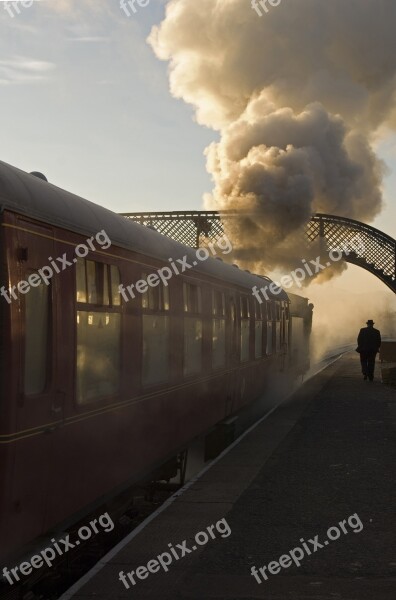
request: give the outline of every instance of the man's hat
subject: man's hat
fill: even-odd
[[[374,325],[374,321],[373,320],[369,320],[365,323],[368,325]]]

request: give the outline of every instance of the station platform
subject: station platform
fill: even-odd
[[[362,380],[358,354],[348,353],[306,383],[289,399],[258,424],[206,471],[193,481],[124,541],[61,598],[89,599],[190,600],[248,600],[253,599],[288,600],[394,600],[396,596],[396,450],[395,439],[396,417],[396,391],[376,380],[372,383]],[[148,563],[174,547],[180,556],[184,539],[191,552],[156,572],[147,571]],[[197,544],[196,533],[206,531],[209,540],[203,545]],[[134,586],[127,577],[128,590],[119,577],[133,571]],[[208,534],[208,527],[222,521],[222,527],[212,529],[215,539]],[[260,583],[252,573],[252,567],[256,568]],[[139,571],[141,579],[135,573],[140,566],[147,567]],[[231,531],[228,535],[223,518]],[[295,551],[298,546],[305,556]],[[299,565],[291,558],[291,550]]]

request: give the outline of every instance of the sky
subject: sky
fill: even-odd
[[[116,2],[109,1],[105,11],[92,10],[85,0],[73,1],[78,10],[55,11],[49,6],[54,0],[44,0],[22,9],[12,19],[0,1],[0,159],[24,170],[38,170],[45,173],[49,181],[118,212],[149,210],[186,210],[199,208],[202,203],[202,193],[211,189],[211,182],[205,168],[204,148],[216,138],[216,133],[194,123],[192,108],[170,96],[166,64],[159,61],[145,40],[151,29],[163,17],[165,1],[151,0],[149,5],[128,18]]]
[[[50,182],[117,212],[203,209],[203,194],[212,190],[213,183],[206,169],[205,147],[219,139],[219,132],[197,123],[192,106],[170,94],[167,62],[158,60],[147,40],[152,28],[164,19],[166,0],[149,0],[148,5],[127,16],[116,0],[41,0],[26,8],[19,3],[19,15],[11,3],[12,17],[0,1],[0,159],[27,171],[37,170],[43,172]],[[372,224],[396,238],[396,135],[383,130],[374,150],[388,165],[383,187],[385,207]],[[330,285],[337,289],[364,293],[368,288],[374,292],[384,292],[384,286],[370,274],[353,267]],[[310,295],[320,297],[323,292],[315,289]]]

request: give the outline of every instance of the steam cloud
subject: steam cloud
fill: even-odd
[[[149,41],[160,59],[170,61],[170,82],[172,94],[195,106],[197,122],[220,132],[220,141],[207,147],[207,166],[215,185],[213,192],[205,198],[206,208],[245,213],[241,218],[225,221],[240,263],[271,269],[294,269],[296,259],[308,257],[302,243],[301,230],[315,212],[335,214],[369,222],[380,212],[382,206],[381,181],[385,167],[372,151],[372,143],[381,126],[393,127],[396,123],[395,99],[396,81],[396,38],[394,31],[396,3],[392,0],[284,0],[261,17],[251,8],[250,0],[170,0],[163,23],[151,31]],[[318,255],[317,248],[311,248],[311,254]]]

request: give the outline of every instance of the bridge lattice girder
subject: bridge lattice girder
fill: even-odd
[[[318,238],[325,238],[328,249],[339,249],[344,246],[350,248],[358,235],[360,250],[343,255],[345,260],[370,272],[396,293],[396,242],[393,238],[373,227],[364,223],[343,217],[323,214],[315,214],[306,226],[306,233],[308,240],[312,242]],[[145,226],[151,226],[161,233],[192,247],[199,247],[210,238],[214,241],[224,234],[221,214],[214,211],[178,211],[170,212],[125,213],[122,215]],[[238,214],[224,213],[223,218],[238,218]]]
[[[215,211],[176,211],[174,212],[154,212],[120,213],[125,217],[148,227],[152,227],[159,232],[172,238],[188,246],[199,248],[205,239],[215,239],[224,235],[224,230],[220,214]]]

